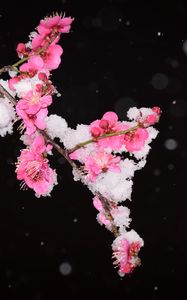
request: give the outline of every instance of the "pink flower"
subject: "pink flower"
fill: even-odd
[[[144,127],[152,126],[153,125],[159,121],[161,113],[161,109],[158,107],[153,107],[152,110],[152,114],[148,115],[144,120],[141,120],[141,117],[139,121],[140,125],[142,125]]]
[[[91,123],[90,126],[90,132],[92,133],[93,137],[97,137],[106,133],[113,132],[114,132],[115,128],[116,123],[117,125],[118,118],[117,114],[113,112],[108,112],[104,114],[101,120],[97,120]]]
[[[93,199],[93,204],[95,208],[99,211],[101,211],[103,208],[103,206],[100,200],[96,195]]]
[[[57,45],[53,45],[49,46],[45,53],[42,56],[44,63],[44,68],[48,69],[49,70],[57,69],[59,65],[61,62],[61,56],[63,52],[63,50],[61,46]]]
[[[137,128],[139,129],[130,132],[124,135],[124,143],[126,147],[127,151],[131,152],[135,151],[139,151],[140,150],[144,147],[145,143],[145,142],[148,138],[148,134],[147,130],[142,128]]]
[[[49,35],[48,34],[52,31],[62,33],[67,33],[70,31],[71,25],[74,19],[70,17],[68,17],[62,18],[61,16],[57,15],[53,17],[47,17],[43,20],[41,20],[39,25],[37,28],[38,32],[41,34]]]
[[[108,171],[108,170],[116,172],[120,172],[119,161],[120,161],[120,157],[116,157],[111,154],[107,153],[103,151],[100,151],[96,152],[86,158],[85,163],[84,169],[87,171],[89,176],[88,175],[89,180],[94,181],[95,181],[96,178],[100,173]]]
[[[27,114],[22,108],[22,103],[20,109],[20,102],[19,100],[16,106],[16,111],[19,117],[20,116],[22,118],[24,125],[26,128],[26,134],[30,135],[34,133],[35,132],[37,128],[43,130],[47,127],[46,126],[45,119],[48,113],[48,112],[47,108],[41,109],[35,114]]]
[[[57,38],[51,37],[48,36],[50,35],[42,34],[36,34],[32,40],[31,45],[32,45],[32,49],[35,51],[36,51],[43,48],[48,46],[50,43],[50,45],[54,45],[59,42],[60,36],[55,37]],[[53,41],[52,43],[52,39],[54,39]]]
[[[41,135],[39,135],[35,137],[31,145],[31,148],[34,153],[35,151],[35,154],[42,155],[43,153],[47,153],[52,150],[52,146],[51,144],[47,144],[47,146],[44,139]]]
[[[106,128],[108,130],[112,130],[112,129],[116,124],[118,120],[118,117],[116,113],[114,112],[108,111],[110,112],[106,112],[103,116],[101,120],[100,125],[102,128],[102,121],[104,121],[108,123],[106,127],[104,126],[103,125],[104,130]]]
[[[29,50],[24,43],[19,43],[17,46],[16,50],[18,54],[19,59],[20,58],[23,58],[23,56],[28,56],[30,51]]]
[[[147,116],[144,121],[144,127],[147,127],[153,125],[157,122],[157,115],[156,114],[152,114],[152,115]]]
[[[33,74],[37,73],[37,72],[42,70],[44,66],[44,63],[42,58],[38,55],[34,55],[30,57],[27,63],[24,63],[24,64],[20,66],[20,71],[23,72],[27,72]]]
[[[97,218],[98,222],[102,225],[103,224],[107,226],[111,225],[110,224],[110,221],[105,217],[104,213],[100,212],[97,216]]]
[[[121,148],[124,144],[124,135],[120,134],[122,135],[118,135],[104,138],[97,141],[97,145],[103,148],[111,148],[112,150],[117,151],[121,149]],[[117,132],[125,130],[129,128],[130,127],[126,124],[118,122],[113,129],[113,132]]]
[[[35,51],[39,49],[37,48],[41,48],[47,46],[47,44],[50,42],[46,39],[46,35],[42,34],[36,34],[33,38],[31,43],[32,47],[32,49]]]
[[[36,114],[40,109],[48,107],[52,102],[52,97],[49,95],[47,95],[41,96],[41,92],[39,91],[38,93],[37,89],[33,89],[26,93],[22,99],[20,100],[19,101],[19,109],[25,110],[24,111],[28,114]]]
[[[18,160],[16,171],[18,180],[23,180],[23,188],[25,185],[27,186],[35,191],[38,196],[44,196],[49,194],[53,187],[56,182],[56,172],[49,167],[48,161],[43,154],[45,153],[46,149],[44,141],[42,137],[38,136],[35,140],[30,149],[25,149],[21,151],[21,154]]]
[[[125,237],[121,236],[119,236],[113,243],[112,247],[113,251],[113,258],[115,259],[114,264],[115,265],[119,267],[119,272],[120,276],[123,276],[132,272],[136,266],[140,265],[140,259],[138,258],[138,254],[141,246],[140,242],[136,241],[130,243]]]
[[[55,90],[54,86],[52,84],[51,80],[48,79],[49,74],[48,71],[44,70],[46,71],[45,73],[43,72],[38,73],[38,79],[42,81],[43,81],[44,88],[45,94],[53,94],[53,93]]]
[[[123,146],[124,142],[123,135],[119,135],[108,137],[101,139],[96,139],[99,137],[105,134],[107,134],[114,133],[119,131],[128,129],[128,127],[125,123],[118,122],[118,117],[116,113],[114,112],[108,112],[103,115],[103,116],[101,120],[97,120],[91,123],[89,128],[92,135],[97,141],[97,145],[102,147],[105,148],[111,148],[116,151],[121,149],[120,148]]]

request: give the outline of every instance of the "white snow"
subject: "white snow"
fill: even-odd
[[[0,98],[0,134],[3,138],[7,133],[11,134],[13,131],[13,123],[15,120],[16,116],[15,111],[12,104],[5,98]]]
[[[22,79],[17,83],[14,84],[14,88],[18,97],[20,98],[22,97],[28,92],[34,89],[37,83],[38,84],[43,84],[43,82],[39,79],[37,73],[34,77],[30,78],[26,78]]]
[[[92,137],[89,131],[89,127],[88,125],[80,124],[78,125],[77,125],[76,129],[74,129],[68,128],[68,129],[65,134],[63,138],[63,141],[64,145],[67,149],[71,149],[75,147],[78,144],[86,141],[92,138]]]
[[[129,218],[130,210],[130,209],[124,206],[119,206],[116,208],[112,209],[111,213],[114,219],[114,224],[118,227],[129,227],[130,221],[131,223],[131,218]]]
[[[46,120],[46,126],[48,133],[52,139],[57,138],[59,138],[62,143],[63,140],[65,135],[67,130],[68,130],[68,126],[66,120],[63,118],[55,114],[52,114],[47,117],[46,116],[45,122]]]

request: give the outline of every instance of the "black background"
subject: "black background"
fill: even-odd
[[[72,299],[79,296],[89,299],[96,291],[98,299],[104,293],[104,299],[168,299],[172,297],[187,300],[186,281],[187,245],[186,224],[186,186],[187,182],[185,165],[187,157],[186,125],[187,103],[187,58],[184,43],[187,38],[187,1],[159,1],[109,0],[103,1],[56,0],[43,2],[35,1],[21,3],[17,1],[4,1],[0,8],[0,66],[17,62],[15,47],[18,42],[27,42],[29,33],[38,25],[40,19],[54,11],[63,12],[75,18],[70,35],[63,35],[61,42],[64,49],[61,67],[53,73],[53,81],[62,95],[61,99],[56,99],[50,109],[50,113],[57,113],[66,118],[70,126],[74,128],[77,123],[89,123],[103,115],[108,110],[115,110],[121,119],[125,119],[126,112],[130,106],[146,107],[160,106],[163,112],[161,120],[157,127],[160,133],[154,142],[145,167],[135,175],[132,201],[126,204],[131,209],[132,227],[144,238],[145,246],[141,252],[142,266],[134,271],[132,275],[121,279],[112,265],[111,254],[112,235],[95,221],[96,212],[91,203],[92,196],[83,185],[73,181],[70,167],[56,153],[50,163],[57,169],[59,184],[54,190],[51,197],[36,199],[32,191],[20,191],[14,171],[14,164],[22,146],[18,133],[0,139],[0,299],[50,300]],[[69,275],[64,275],[58,270],[62,263],[69,263],[72,269]],[[172,145],[168,140],[173,139],[173,150],[168,150]]]

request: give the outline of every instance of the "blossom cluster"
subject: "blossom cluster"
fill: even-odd
[[[129,208],[124,205],[125,200],[131,200],[134,172],[144,167],[152,140],[156,138],[158,131],[153,127],[159,120],[161,112],[160,107],[146,108],[130,108],[127,114],[127,121],[120,121],[116,113],[112,111],[108,111],[100,118],[88,125],[80,124],[75,129],[69,128],[65,119],[57,115],[48,115],[48,107],[53,103],[53,95],[58,93],[50,78],[52,71],[59,67],[63,50],[58,43],[61,34],[69,32],[73,18],[56,15],[41,20],[35,31],[30,34],[30,40],[27,44],[19,43],[17,47],[17,52],[20,60],[9,69],[10,78],[7,82],[0,79],[0,84],[6,92],[0,100],[0,136],[13,132],[13,125],[15,121],[20,120],[21,139],[27,148],[22,149],[16,165],[17,179],[21,181],[21,187],[33,189],[37,197],[44,196],[49,196],[53,188],[57,183],[57,173],[49,165],[48,155],[52,154],[53,148],[61,149],[60,153],[68,153],[67,160],[72,162],[74,181],[80,180],[93,194],[93,204],[97,211],[97,221],[115,235],[115,239],[112,244],[114,263],[119,269],[119,275],[123,276],[132,272],[136,266],[140,265],[138,254],[140,249],[144,244],[142,239],[133,229],[129,230],[131,220]],[[10,101],[10,97],[14,98],[15,109]]]
[[[9,73],[11,77],[8,81],[8,83],[2,80],[2,84],[12,96],[17,97],[16,109],[16,113],[18,117],[22,122],[20,127],[22,132],[24,131],[23,141],[26,145],[28,149],[23,149],[18,160],[16,171],[17,175],[17,179],[22,181],[22,186],[32,188],[38,197],[48,195],[57,181],[55,170],[51,170],[46,157],[48,153],[45,141],[42,136],[38,136],[40,130],[46,130],[46,118],[48,114],[48,108],[53,102],[53,95],[58,94],[50,79],[51,71],[59,67],[63,50],[58,43],[61,34],[69,32],[73,19],[70,17],[63,17],[56,15],[41,20],[35,31],[31,33],[29,42],[25,44],[20,42],[17,47],[17,53],[20,60]],[[5,105],[2,100],[0,104],[0,112],[3,116],[3,123],[0,122],[0,132],[2,136],[7,132],[11,133],[13,120],[15,116],[15,112],[7,99],[5,104],[10,106],[6,110],[8,118],[3,110]],[[13,117],[10,113],[12,109],[14,113]]]
[[[56,91],[50,79],[50,72],[58,67],[61,61],[61,57],[63,50],[61,46],[57,44],[62,33],[68,33],[73,19],[69,17],[63,18],[57,15],[56,16],[47,18],[41,21],[37,28],[37,30],[30,35],[30,40],[27,44],[19,43],[17,47],[17,52],[22,61],[25,61],[16,72],[13,72],[12,77],[9,81],[9,88],[16,93],[19,98],[16,107],[16,111],[18,115],[23,121],[24,126],[26,130],[26,134],[30,135],[34,133],[37,128],[43,130],[46,128],[45,119],[48,113],[48,107],[52,102],[52,96]]]
[[[158,131],[152,126],[159,121],[161,112],[159,107],[147,108],[139,108],[133,107],[127,112],[128,121],[119,121],[116,113],[110,111],[105,113],[102,118],[94,121],[89,125],[78,124],[76,129],[70,129],[62,118],[60,122],[59,116],[51,115],[47,120],[47,130],[52,134],[53,138],[58,137],[63,144],[65,148],[69,150],[71,159],[79,163],[81,172],[73,171],[74,176],[74,180],[81,180],[89,189],[94,194],[93,203],[94,207],[98,210],[97,219],[99,223],[114,233],[114,226],[117,230],[116,237],[112,245],[114,262],[119,268],[119,274],[123,276],[128,273],[131,273],[136,266],[140,264],[140,260],[138,257],[138,253],[144,242],[134,230],[128,230],[131,220],[129,216],[130,210],[124,204],[125,200],[131,199],[132,188],[133,184],[133,178],[135,171],[144,167],[150,148],[151,141],[156,138]],[[61,129],[56,131],[56,128]]]

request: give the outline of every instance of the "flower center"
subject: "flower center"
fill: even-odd
[[[33,105],[38,103],[40,99],[40,98],[39,94],[35,93],[35,95],[34,93],[30,100],[30,104]]]
[[[30,161],[32,162],[28,162],[26,169],[26,173],[28,177],[29,177],[34,181],[39,181],[42,177],[41,167],[41,163],[40,163],[37,161]]]

